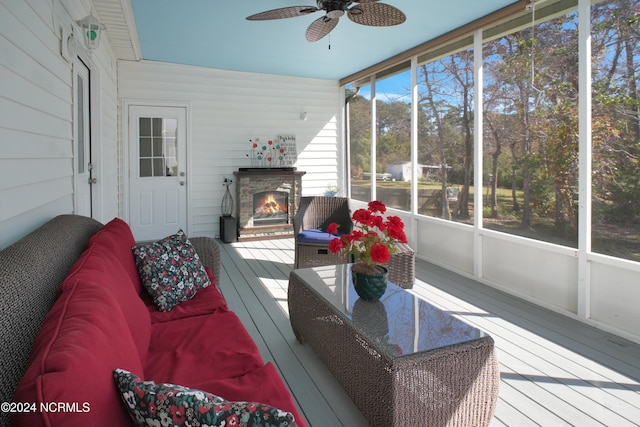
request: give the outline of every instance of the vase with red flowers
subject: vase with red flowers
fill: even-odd
[[[352,217],[354,228],[350,234],[338,235],[338,224],[332,222],[327,229],[328,233],[336,235],[330,242],[329,249],[332,253],[349,253],[353,256],[352,278],[356,291],[361,298],[371,301],[376,301],[383,295],[386,289],[388,271],[385,266],[396,251],[396,242],[407,243],[407,239],[404,230],[404,224],[398,216],[389,215],[385,218],[386,207],[384,203],[376,200],[368,203],[367,209],[362,208],[354,211]]]

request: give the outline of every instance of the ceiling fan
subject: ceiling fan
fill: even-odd
[[[374,0],[317,0],[317,7],[309,6],[292,6],[267,11],[251,15],[245,19],[253,21],[281,19],[307,15],[319,11],[326,11],[325,15],[312,22],[306,31],[306,39],[310,42],[316,42],[331,32],[336,26],[340,18],[346,13],[350,20],[361,25],[372,26],[391,26],[403,23],[406,19],[405,13],[394,7]]]

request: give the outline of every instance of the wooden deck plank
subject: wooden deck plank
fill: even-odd
[[[596,328],[585,325],[560,314],[542,308],[484,285],[471,279],[449,272],[442,268],[425,262],[418,262],[417,268],[423,267],[420,273],[423,278],[427,277],[431,280],[430,284],[440,287],[452,297],[473,301],[475,305],[492,312],[516,324],[524,324],[531,332],[546,335],[562,341],[567,340],[572,343],[572,350],[582,352],[587,357],[599,360],[603,358],[609,364],[613,366],[619,365],[620,370],[631,372],[636,379],[640,378],[640,368],[637,364],[640,346]],[[619,349],[612,354],[612,344],[616,344]],[[582,345],[587,339],[590,345]]]
[[[549,403],[554,411],[576,420],[582,419],[587,423],[587,418],[581,417],[583,413],[573,411],[578,407],[587,408],[597,405],[607,408],[593,416],[603,424],[614,422],[618,425],[624,425],[627,419],[640,419],[640,413],[636,407],[609,393],[610,385],[615,384],[611,378],[614,377],[623,384],[629,379],[610,370],[600,367],[599,371],[582,366],[588,362],[585,358],[577,357],[572,358],[570,352],[560,346],[531,334],[520,328],[507,328],[484,318],[474,321],[477,317],[470,319],[466,316],[460,316],[466,321],[490,333],[496,342],[502,372],[514,372],[527,373],[517,376],[529,378],[542,389],[538,391],[538,401],[545,399],[545,392],[553,397]],[[557,392],[558,386],[567,386],[561,393]],[[624,414],[625,418],[619,417],[617,413]],[[623,386],[614,386],[613,391]]]
[[[222,250],[222,257],[223,270],[233,272],[229,275],[233,278],[233,284],[240,298],[240,304],[236,305],[238,301],[228,301],[229,307],[236,312],[242,312],[241,319],[256,342],[261,342],[259,346],[264,360],[271,361],[278,370],[294,396],[301,412],[305,418],[309,418],[316,406],[307,407],[306,400],[314,398],[313,393],[309,396],[305,395],[305,390],[311,389],[315,386],[312,382],[294,393],[294,388],[286,379],[292,375],[291,371],[296,368],[293,353],[287,349],[289,346],[287,341],[277,328],[270,327],[271,319],[268,313],[273,310],[280,310],[279,306],[263,306],[253,291],[253,287],[260,286],[257,276],[243,259],[238,256],[242,249],[236,253]],[[330,420],[331,413],[327,411],[327,416]],[[316,402],[319,408],[322,402]],[[334,422],[338,422],[337,417]]]
[[[487,332],[494,338],[501,371],[500,397],[491,427],[572,425],[579,426],[640,426],[640,346],[562,315],[527,302],[421,260],[417,260],[417,280],[412,292]],[[294,254],[293,239],[277,239],[223,245],[223,291],[231,308],[237,312],[267,360],[272,360],[295,397],[301,411],[311,426],[365,426],[366,422],[325,366],[309,348],[296,342],[288,322],[286,291]]]
[[[272,361],[289,387],[295,397],[301,412],[310,425],[325,426],[366,426],[366,422],[334,378],[308,346],[300,345],[295,339],[286,314],[286,291],[288,276],[270,262],[265,260],[265,251],[258,242],[251,246],[251,251],[242,243],[233,246],[223,246],[222,265],[223,269],[233,271],[233,285],[243,301],[228,301],[230,308],[234,310],[247,310],[240,319],[252,326],[248,330],[256,340],[265,344],[261,348],[264,359]]]
[[[640,419],[637,380],[628,374],[636,371],[636,366],[629,364],[629,352],[618,352],[617,345],[602,345],[602,337],[608,334],[563,316],[503,294],[475,282],[461,290],[453,298],[451,282],[444,286],[448,279],[460,283],[469,280],[446,272],[437,277],[435,266],[419,267],[420,279],[430,278],[430,285],[441,287],[439,295],[445,300],[435,304],[451,309],[452,300],[458,300],[458,305],[453,307],[463,319],[490,333],[495,339],[504,382],[516,373],[529,381],[520,382],[520,387],[526,388],[530,383],[538,386],[539,390],[528,390],[528,395],[534,396],[537,401],[543,401],[570,425],[637,425]],[[491,311],[495,316],[472,316],[461,313],[474,313]],[[417,287],[418,294],[429,287],[424,283]],[[461,306],[459,302],[461,298],[474,303]],[[430,289],[430,297],[437,301],[435,289]],[[635,358],[637,364],[639,352]]]

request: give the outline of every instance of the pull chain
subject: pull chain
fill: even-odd
[[[531,0],[531,14],[532,18],[531,33],[531,51],[530,55],[531,63],[531,68],[530,72],[531,86],[534,91],[537,95],[535,96],[534,105],[536,108],[540,100],[540,95],[544,92],[537,88],[535,82],[535,47],[536,43],[535,34],[535,9],[536,5],[535,0]]]

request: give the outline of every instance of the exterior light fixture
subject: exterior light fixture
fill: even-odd
[[[105,28],[103,24],[91,13],[89,15],[82,19],[76,22],[81,29],[82,33],[82,40],[85,48],[91,50],[95,50],[99,45],[100,37],[102,32]]]

